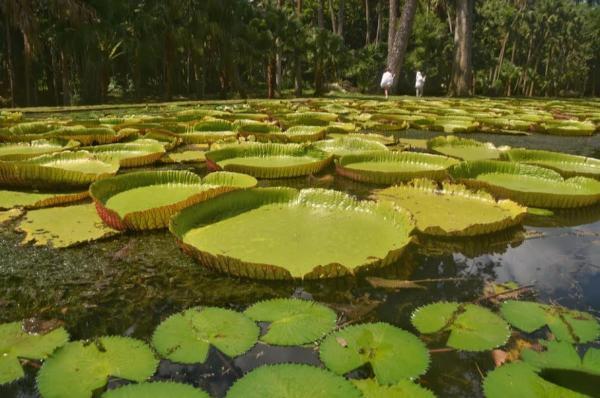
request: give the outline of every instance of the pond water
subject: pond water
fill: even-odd
[[[254,302],[270,298],[294,296],[313,299],[331,306],[349,322],[385,321],[414,332],[409,320],[411,312],[419,306],[439,300],[469,301],[481,297],[485,281],[514,281],[522,285],[533,285],[540,301],[553,302],[600,316],[600,206],[571,211],[561,211],[550,217],[527,216],[524,227],[476,239],[444,240],[421,237],[396,264],[376,272],[377,276],[395,279],[442,278],[446,281],[425,284],[427,289],[388,290],[372,287],[363,277],[311,282],[271,282],[247,280],[212,273],[201,268],[192,259],[181,252],[169,232],[132,233],[70,249],[57,250],[19,246],[21,236],[4,227],[0,233],[0,323],[34,317],[62,319],[74,340],[112,334],[132,336],[148,341],[155,327],[167,316],[191,306],[207,305],[241,309]],[[232,360],[213,350],[205,365],[184,366],[163,361],[155,378],[184,381],[203,388],[215,397],[222,397],[229,386],[245,372],[265,363],[300,362],[319,365],[318,354],[311,348],[276,348],[258,344],[247,354]],[[482,397],[481,376],[494,367],[489,353],[433,352],[430,370],[420,380],[440,397]],[[507,145],[553,150],[600,157],[600,136],[570,138],[536,135],[522,137],[468,133],[469,138]],[[374,187],[349,181],[329,171],[317,177],[261,182],[262,186],[283,185],[298,187],[312,186],[339,189],[366,199]],[[0,388],[0,397],[36,397],[35,370],[27,366],[27,378]],[[403,138],[430,139],[436,133],[408,131],[400,133]],[[430,348],[443,347],[442,342],[429,342]],[[114,379],[108,386],[113,387],[123,382]],[[193,171],[204,174],[201,168]]]

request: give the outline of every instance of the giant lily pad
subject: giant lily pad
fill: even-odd
[[[37,376],[37,383],[40,394],[44,398],[91,398],[94,391],[105,386],[110,376],[141,382],[152,376],[157,368],[158,362],[152,351],[144,342],[132,338],[111,336],[109,337],[101,337],[94,341],[90,342],[79,341],[68,343],[58,350],[44,363]]]
[[[362,393],[347,380],[326,370],[312,366],[297,364],[279,364],[259,367],[238,380],[228,391],[226,398],[304,398],[308,397],[315,398],[360,398]]]
[[[344,136],[333,139],[320,141],[313,144],[314,147],[323,151],[339,157],[349,154],[368,151],[385,151],[389,149],[383,144],[378,142],[357,137],[349,137]]]
[[[240,313],[231,310],[209,307],[200,309],[191,309],[171,316],[161,323],[156,329],[152,338],[152,343],[160,355],[175,362],[188,364],[205,362],[211,345],[230,357],[234,357],[243,354],[255,345],[259,335],[259,328],[251,319]]]
[[[278,118],[281,124],[287,127],[299,125],[321,126],[325,126],[332,122],[337,121],[338,115],[334,113],[320,112],[296,112],[294,113],[289,113]]]
[[[387,204],[358,201],[341,192],[316,189],[297,190],[289,188],[262,188],[228,193],[211,200],[188,207],[172,218],[170,229],[187,252],[193,254],[203,265],[220,271],[242,276],[265,279],[334,277],[355,272],[366,267],[387,265],[397,260],[411,239],[410,235],[414,226],[409,215]]]
[[[471,187],[478,188],[484,188],[499,197],[511,199],[527,206],[545,208],[570,208],[591,205],[600,201],[600,181],[583,177],[574,177],[565,179],[553,170],[535,166],[517,163],[496,161],[474,161],[472,162],[464,162],[453,167],[449,170],[452,177]]]
[[[528,333],[531,333],[547,325],[557,340],[564,341],[571,343],[584,343],[596,340],[600,335],[600,325],[596,319],[590,314],[583,312],[567,309],[563,307],[546,305],[534,302],[520,301],[507,301],[502,304],[501,311],[503,317],[515,327]]]
[[[296,299],[274,299],[254,304],[243,313],[257,322],[270,322],[266,333],[260,339],[266,343],[278,345],[300,345],[313,342],[323,337],[335,327],[337,316],[334,311],[316,302]]]
[[[116,174],[120,165],[116,162],[108,162],[100,160],[85,151],[78,152],[66,152],[40,156],[29,160],[8,162],[0,161],[0,183],[11,186],[24,186],[28,187],[47,186],[85,186],[97,180]]]
[[[600,178],[600,160],[593,158],[540,150],[515,149],[511,149],[504,154],[511,161],[531,164],[553,169],[566,178],[576,176],[580,176],[596,178]]]
[[[375,196],[381,200],[389,200],[411,212],[416,220],[417,228],[425,234],[441,236],[475,236],[499,231],[520,224],[527,213],[527,209],[510,200],[503,200],[497,201],[489,194],[483,191],[475,192],[470,191],[463,185],[444,183],[442,189],[438,189],[437,184],[430,180],[413,180],[410,184],[390,187],[382,190],[375,191]]]
[[[69,141],[57,139],[53,140],[42,140],[44,139],[27,142],[12,143],[4,144],[0,144],[0,160],[9,161],[13,161],[24,160],[43,155],[70,149],[77,147],[80,144],[76,141]]]
[[[27,233],[22,243],[34,242],[35,245],[49,245],[55,248],[63,248],[116,235],[119,232],[104,225],[97,213],[94,204],[86,204],[62,207],[57,207],[28,211],[18,225],[17,231]]]
[[[454,348],[467,351],[481,351],[491,349],[505,344],[510,334],[508,325],[502,318],[485,308],[471,304],[463,304],[451,302],[439,302],[419,308],[413,312],[411,322],[419,332],[427,334],[431,333],[450,332],[447,345]]]
[[[179,133],[178,135],[185,144],[199,144],[212,143],[220,140],[238,137],[231,122],[221,119],[209,118],[195,124],[192,129],[188,129],[184,132]]]
[[[125,168],[130,167],[140,167],[152,164],[159,160],[165,153],[165,149],[163,145],[157,141],[153,140],[141,140],[130,142],[104,145],[82,148],[93,154],[99,159],[110,162],[118,161],[121,167]]]
[[[406,379],[414,378],[425,373],[429,364],[429,353],[424,343],[411,333],[386,323],[374,323],[349,326],[328,336],[320,346],[320,358],[329,369],[339,374],[345,374],[366,364],[370,364],[377,380],[381,384],[394,384]]]
[[[108,391],[103,394],[101,398],[211,398],[206,392],[188,384],[169,382],[145,382],[137,384],[131,384]]]
[[[331,156],[321,151],[308,148],[299,144],[264,144],[256,143],[252,144],[232,145],[206,153],[207,165],[210,170],[223,170],[239,172],[249,174],[259,178],[278,178],[293,177],[318,173],[333,161]]]
[[[110,128],[102,127],[67,126],[50,131],[44,134],[44,138],[60,138],[79,141],[82,145],[103,144],[108,144],[116,142],[131,134],[128,131],[118,132]]]
[[[448,156],[464,160],[474,160],[499,159],[504,149],[498,148],[490,143],[485,143],[474,140],[461,138],[453,136],[441,136],[432,139],[427,142],[427,147],[433,151]]]
[[[321,126],[304,126],[299,125],[288,128],[283,134],[286,140],[286,141],[298,143],[307,142],[317,141],[324,138],[326,134],[326,129]]]
[[[247,175],[228,172],[222,172],[212,173],[203,179],[193,173],[186,171],[142,171],[144,172],[129,173],[96,182],[90,188],[90,193],[95,202],[99,214],[106,224],[118,230],[132,229],[139,230],[166,228],[171,216],[183,208],[233,190],[254,187],[257,183],[256,179]]]
[[[582,135],[590,135],[594,134],[596,127],[593,123],[589,121],[583,122],[575,120],[554,120],[552,121],[547,121],[542,124],[543,131],[548,134],[557,135],[575,136]]]
[[[376,380],[370,379],[364,379],[360,380],[352,380],[353,384],[362,392],[364,398],[435,398],[435,395],[429,390],[408,380],[404,380],[392,385],[381,385]]]
[[[336,163],[336,170],[339,174],[357,181],[381,184],[392,184],[407,181],[416,178],[427,178],[439,180],[447,176],[447,168],[459,162],[454,159],[442,156],[419,153],[406,152],[374,151],[342,156]]]
[[[61,327],[42,334],[33,334],[25,331],[21,322],[13,322],[11,323],[0,324],[0,385],[14,381],[23,377],[24,373],[20,363],[18,359],[34,359],[41,360],[45,359],[57,348],[67,343],[69,339],[69,336],[65,329]]]
[[[84,199],[89,196],[87,191],[65,192],[40,192],[0,190],[0,209],[9,209],[17,207],[21,207],[29,209],[48,207],[79,201]]]

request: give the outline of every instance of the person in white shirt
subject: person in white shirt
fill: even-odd
[[[388,97],[388,92],[391,87],[392,87],[394,79],[394,75],[391,73],[390,68],[386,69],[382,76],[381,82],[380,85],[382,89],[384,89],[386,100]]]
[[[416,95],[418,97],[422,97],[423,95],[423,91],[426,78],[426,76],[420,73],[422,72],[418,71],[417,70],[415,83]]]

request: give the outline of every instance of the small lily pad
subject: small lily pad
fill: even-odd
[[[447,331],[451,332],[446,345],[454,348],[467,351],[481,351],[491,349],[505,344],[509,336],[509,326],[502,318],[485,308],[471,304],[463,304],[451,302],[438,302],[419,308],[413,312],[411,320],[416,329],[423,333],[435,333]]]
[[[321,338],[335,327],[337,315],[334,311],[316,302],[296,299],[275,299],[257,303],[246,310],[244,314],[255,321],[260,322],[270,322],[267,333],[260,338],[264,342],[277,345],[300,345],[310,343]]]
[[[171,382],[146,382],[138,384],[131,384],[105,392],[101,398],[211,398],[207,393],[191,385]]]
[[[429,362],[429,354],[427,348],[417,337],[406,331],[386,323],[370,323],[350,326],[328,336],[320,346],[320,358],[327,367],[338,374],[345,374],[366,364],[370,364],[378,382],[382,384],[393,384],[405,379],[416,377],[426,372]]]
[[[380,385],[375,379],[365,379],[361,380],[352,380],[353,384],[362,392],[364,398],[434,398],[435,396],[431,391],[418,385],[408,380],[404,380],[392,385]]]
[[[523,351],[521,355],[523,360],[533,366],[540,369],[549,368],[574,370],[597,375],[600,375],[600,349],[591,347],[586,352],[582,359],[574,346],[567,342],[551,341],[546,341],[541,343],[546,347],[545,351],[539,352],[529,349]]]
[[[259,327],[250,319],[244,315],[231,310],[211,307],[199,309],[191,309],[171,316],[161,323],[156,329],[152,338],[152,342],[160,355],[175,362],[189,364],[206,362],[210,345],[214,346],[219,350],[230,357],[234,357],[244,353],[254,346],[259,336]]]
[[[502,304],[501,311],[503,317],[515,327],[527,333],[531,333],[547,325],[557,340],[564,341],[571,343],[584,343],[596,340],[600,335],[600,325],[596,319],[590,314],[574,310],[567,309],[563,307],[547,305],[534,302],[522,301],[508,301]]]
[[[361,394],[357,388],[353,386],[351,382],[342,377],[320,368],[298,364],[279,364],[270,366],[262,366],[252,371],[236,382],[227,393],[226,398],[356,398],[360,398]]]
[[[58,350],[44,363],[37,376],[37,383],[39,391],[43,398],[91,398],[94,391],[105,386],[110,376],[141,382],[152,376],[157,368],[158,362],[150,348],[142,341],[125,337],[109,336],[111,337],[101,337],[90,343],[79,341],[68,343]]]
[[[69,339],[69,336],[65,329],[61,327],[43,334],[30,334],[25,331],[21,322],[14,322],[10,323],[0,324],[0,385],[14,381],[23,377],[24,373],[18,358],[31,359],[45,359],[57,348],[67,343]]]

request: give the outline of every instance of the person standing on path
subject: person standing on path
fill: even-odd
[[[422,97],[423,95],[423,91],[426,78],[426,76],[420,73],[422,72],[418,71],[417,70],[415,83],[416,95],[418,97]]]
[[[389,68],[387,68],[383,74],[382,77],[380,85],[382,89],[384,89],[386,99],[388,99],[388,93],[390,88],[392,87],[394,79],[394,75],[391,72]]]

